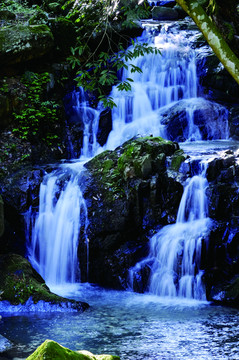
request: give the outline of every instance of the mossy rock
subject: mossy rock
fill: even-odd
[[[157,173],[162,173],[166,171],[166,157],[173,155],[176,150],[178,150],[178,144],[164,139],[160,137],[152,137],[148,136],[146,137],[133,139],[126,142],[114,151],[106,151],[100,154],[84,165],[92,174],[96,181],[105,191],[105,195],[109,200],[113,200],[113,197],[109,196],[116,194],[122,198],[124,195],[124,188],[131,179],[148,179]]]
[[[31,297],[34,303],[36,303],[41,300],[52,304],[57,304],[59,305],[64,304],[68,307],[79,311],[83,311],[89,307],[88,304],[77,301],[66,299],[55,294],[51,293],[41,276],[36,272],[28,261],[20,255],[14,254],[0,255],[0,286],[1,300],[9,301],[13,305],[24,304]]]
[[[26,360],[54,360],[52,359],[59,360],[119,360],[121,359],[117,356],[107,355],[94,355],[91,353],[87,351],[73,351],[67,348],[62,346],[56,342],[51,340],[47,340],[37,348],[33,354],[29,356]]]
[[[173,155],[171,161],[171,168],[172,170],[179,171],[181,164],[186,160],[187,156],[188,155],[185,155],[183,150],[181,149],[177,150]]]
[[[42,56],[47,54],[51,50],[53,46],[53,36],[48,26],[44,25],[17,25],[4,27],[0,28],[0,64],[4,65],[11,64],[15,64],[28,61]]]

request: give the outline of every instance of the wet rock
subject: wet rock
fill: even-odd
[[[117,356],[109,355],[94,355],[91,353],[87,351],[73,351],[69,349],[62,346],[56,342],[51,340],[47,340],[37,348],[33,354],[29,356],[26,360],[41,360],[39,359],[50,360],[54,359],[61,360],[119,360],[121,359]]]
[[[0,283],[1,301],[8,301],[11,305],[25,304],[31,298],[34,304],[37,304],[38,302],[43,300],[51,305],[57,305],[60,307],[77,311],[84,311],[89,307],[88,304],[78,301],[66,299],[50,292],[44,281],[38,273],[33,268],[27,260],[19,255],[15,254],[9,254],[5,255],[0,255],[0,270],[1,272]]]
[[[16,64],[38,58],[49,53],[53,46],[53,36],[49,28],[45,25],[31,25],[33,26],[23,25],[19,24],[19,25],[4,27],[0,28],[0,64],[2,65]]]
[[[239,140],[239,106],[235,105],[237,106],[234,106],[230,107],[229,117],[230,131],[230,137],[231,137],[236,140]]]
[[[161,118],[161,124],[165,126],[165,130],[167,134],[167,138],[173,141],[185,141],[190,138],[194,138],[200,136],[203,140],[218,139],[225,138],[225,134],[227,131],[227,122],[228,114],[227,109],[223,106],[210,101],[208,101],[202,98],[194,98],[196,99],[185,100],[181,100],[166,109],[158,111]]]
[[[97,139],[98,143],[102,146],[105,145],[106,142],[109,134],[112,129],[112,115],[111,110],[109,107],[101,112],[99,120],[99,125],[97,133]]]
[[[137,138],[127,142],[122,146],[113,151],[106,151],[94,158],[85,165],[87,169],[83,181],[85,187],[84,196],[87,201],[89,224],[87,233],[89,240],[89,281],[115,288],[126,288],[128,284],[128,269],[147,254],[148,231],[159,224],[167,224],[175,219],[183,188],[181,184],[175,180],[176,175],[168,176],[166,164],[178,149],[178,144],[159,138],[147,137],[145,138]],[[85,269],[85,248],[80,244],[80,262]],[[80,272],[84,278],[84,269]]]
[[[152,10],[152,18],[155,20],[176,20],[179,18],[179,14],[178,14],[177,10],[173,9],[169,7],[159,6],[154,6]]]

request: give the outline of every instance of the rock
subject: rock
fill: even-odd
[[[57,17],[59,18],[54,19],[53,18],[49,24],[51,30],[54,38],[54,46],[58,52],[61,57],[63,56],[61,55],[68,56],[70,53],[70,49],[75,46],[77,35],[76,28],[72,22],[62,17]]]
[[[9,125],[9,121],[8,116],[10,112],[10,103],[9,98],[5,95],[0,94],[0,128],[1,130],[5,128]]]
[[[0,270],[1,272],[0,283],[1,301],[8,301],[11,305],[25,304],[30,299],[36,304],[42,300],[50,305],[57,305],[63,308],[81,312],[87,309],[89,305],[80,301],[70,300],[51,293],[41,276],[36,272],[28,261],[20,255],[14,254],[9,254],[5,255],[0,255]]]
[[[101,112],[99,120],[99,124],[97,134],[97,139],[98,143],[102,146],[107,142],[108,136],[110,132],[112,129],[112,113],[110,108],[106,108],[108,109],[105,109]]]
[[[117,356],[109,355],[94,355],[91,353],[87,351],[73,351],[69,349],[62,346],[56,342],[51,340],[47,340],[37,348],[33,354],[29,356],[26,360],[54,360],[52,359],[59,360],[119,360],[121,359]]]
[[[152,16],[153,20],[176,20],[179,18],[179,14],[178,14],[177,10],[168,7],[160,6],[154,6],[152,10]]]
[[[53,36],[49,28],[45,25],[34,25],[30,26],[26,25],[18,25],[0,28],[0,64],[3,65],[16,64],[28,61],[42,56],[47,54],[52,49],[53,45]]]
[[[185,141],[190,138],[195,139],[200,138],[204,140],[218,139],[225,138],[225,133],[227,133],[227,125],[228,113],[227,109],[223,106],[201,98],[193,98],[195,99],[181,100],[175,104],[159,111],[159,115],[161,118],[161,124],[165,126],[165,130],[167,135],[167,138],[173,141]]]
[[[239,106],[235,105],[235,106],[230,107],[229,119],[230,129],[230,137],[231,137],[235,140],[239,140]]]
[[[89,281],[114,288],[127,288],[128,270],[147,253],[147,246],[148,242],[147,233],[156,226],[166,224],[176,219],[177,211],[183,188],[181,184],[175,180],[176,174],[168,177],[166,164],[178,149],[178,144],[156,137],[144,137],[130,140],[114,151],[105,151],[84,165],[87,170],[82,180],[85,188],[83,190],[87,203],[89,223],[88,231],[89,245]],[[80,265],[82,263],[81,274],[84,280],[85,256],[84,246],[80,244]]]

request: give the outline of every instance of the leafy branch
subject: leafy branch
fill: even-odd
[[[88,91],[97,93],[99,99],[105,107],[109,106],[111,108],[116,106],[112,98],[107,96],[112,86],[116,85],[118,90],[123,91],[130,91],[133,80],[129,77],[122,82],[119,78],[120,72],[124,69],[129,70],[131,74],[135,72],[142,73],[141,69],[132,63],[133,59],[151,53],[159,53],[159,50],[145,43],[131,41],[132,46],[126,50],[122,43],[129,43],[129,39],[125,37],[115,29],[118,27],[129,27],[136,26],[134,22],[140,18],[149,16],[149,9],[145,0],[139,4],[135,1],[99,1],[91,0],[87,4],[83,1],[74,2],[73,8],[69,13],[69,18],[74,18],[78,29],[78,35],[76,47],[71,48],[71,54],[68,58],[71,67],[76,70],[77,77],[76,78],[77,85],[82,87]],[[97,43],[93,50],[91,48],[91,42]],[[122,40],[115,42],[115,36]]]

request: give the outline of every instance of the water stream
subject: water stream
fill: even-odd
[[[195,103],[204,105],[206,100],[198,96],[199,90],[195,53],[190,46],[190,36],[184,31],[179,32],[167,24],[161,28],[160,34],[153,35],[146,31],[139,41],[147,41],[161,48],[162,55],[149,55],[137,59],[134,64],[141,67],[143,71],[143,75],[122,73],[123,79],[131,76],[134,80],[131,93],[120,93],[115,87],[111,92],[117,105],[112,114],[112,130],[104,147],[99,146],[96,135],[98,127],[100,109],[91,109],[81,90],[72,93],[72,104],[75,116],[85,123],[81,158],[78,162],[61,165],[58,169],[46,176],[41,186],[39,212],[31,216],[29,251],[29,260],[55,292],[89,302],[92,307],[83,314],[71,313],[36,313],[32,315],[26,312],[17,317],[15,311],[11,314],[2,312],[4,317],[0,324],[0,333],[16,343],[14,350],[7,353],[7,359],[23,359],[37,347],[45,338],[50,338],[72,349],[86,349],[95,353],[112,353],[120,355],[122,360],[170,360],[175,359],[194,360],[212,360],[239,359],[239,350],[237,346],[239,338],[238,311],[209,306],[205,299],[200,266],[200,252],[201,242],[208,232],[211,222],[207,213],[207,200],[204,193],[208,183],[205,177],[206,161],[202,160],[201,171],[194,175],[186,184],[175,224],[163,228],[153,236],[150,242],[150,252],[146,260],[152,263],[149,290],[152,294],[135,294],[131,292],[107,291],[88,284],[80,284],[80,274],[77,254],[78,238],[87,245],[87,208],[80,188],[82,163],[104,149],[113,149],[132,137],[138,135],[166,136],[165,125],[162,121],[162,113],[182,100],[186,101],[187,125],[185,129],[187,139],[194,142],[193,150],[190,141],[182,146],[192,155],[199,149],[198,153],[201,158],[213,153],[222,146],[228,147],[227,116],[227,111],[218,106],[214,108],[215,114],[214,122],[209,126],[210,140],[214,140],[214,145],[210,142],[205,142],[200,126],[195,123]]]

